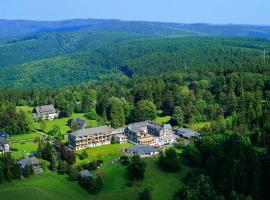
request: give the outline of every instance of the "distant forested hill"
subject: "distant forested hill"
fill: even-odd
[[[212,73],[252,72],[269,74],[270,68],[270,41],[266,39],[232,38],[216,37],[173,37],[151,36],[140,36],[135,34],[123,33],[109,33],[81,32],[74,31],[70,32],[59,32],[41,33],[19,39],[0,43],[0,87],[60,87],[66,85],[72,85],[90,81],[109,80],[121,80],[129,78],[133,76],[150,76],[171,73],[189,71],[208,71]]]
[[[64,32],[68,31],[99,32],[120,32],[137,34],[142,35],[178,36],[240,36],[262,38],[270,38],[270,26],[239,25],[223,25],[201,24],[164,23],[156,22],[128,21],[114,20],[90,19],[72,19],[74,20],[54,21],[38,21],[16,20],[0,20],[0,39],[6,39],[22,37],[44,32]]]

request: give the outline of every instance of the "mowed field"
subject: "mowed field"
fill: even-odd
[[[61,199],[78,199],[82,200],[86,199],[91,200],[93,199],[98,200],[113,200],[126,199],[133,200],[137,199],[137,195],[144,187],[150,187],[153,199],[158,200],[170,200],[173,196],[183,185],[182,180],[188,170],[184,165],[179,173],[167,173],[160,170],[157,164],[157,157],[145,158],[144,159],[147,165],[144,181],[136,183],[131,187],[125,186],[128,181],[127,176],[127,171],[126,166],[123,166],[119,163],[111,162],[115,157],[123,155],[121,149],[132,145],[125,142],[125,144],[108,145],[87,149],[89,157],[83,161],[77,160],[77,165],[87,161],[100,159],[104,160],[103,166],[98,170],[104,172],[103,183],[104,181],[104,186],[101,192],[96,195],[90,195],[75,182],[69,181],[67,176],[47,171],[42,174],[24,180],[7,183],[0,185],[0,199],[16,200],[18,199],[22,200],[37,199],[37,200],[50,199],[54,200]]]

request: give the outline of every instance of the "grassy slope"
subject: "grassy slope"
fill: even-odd
[[[41,135],[35,132],[31,132],[33,133],[26,134],[12,135],[10,138],[10,142],[18,141],[23,140],[27,140],[39,138],[41,137]]]
[[[150,186],[152,189],[152,195],[154,200],[170,200],[176,191],[177,192],[182,186],[182,179],[188,170],[184,166],[179,173],[166,173],[160,170],[157,164],[157,158],[146,158],[144,159],[147,164],[145,176],[145,180],[130,187],[126,187],[127,179],[127,174],[126,167],[118,163],[111,163],[110,161],[117,155],[122,155],[121,148],[131,146],[127,143],[120,145],[107,145],[88,149],[89,158],[83,161],[100,159],[104,159],[104,164],[100,169],[104,174],[104,186],[101,192],[97,195],[91,196],[76,183],[69,181],[66,176],[57,175],[48,171],[40,175],[21,181],[16,181],[0,185],[0,191],[2,199],[10,199],[8,200],[19,199],[23,200],[26,199],[56,199],[78,199],[82,200],[86,199],[91,200],[91,199],[100,200],[113,200],[126,199],[135,200],[137,197],[137,193],[146,187]],[[77,164],[82,162],[81,160]]]
[[[18,150],[19,151],[15,151],[13,150],[11,154],[12,154],[12,156],[16,159],[29,155],[30,152],[35,151],[36,151],[38,147],[38,143],[32,142],[28,142],[24,143],[13,143],[11,144],[11,148],[14,148]]]
[[[84,117],[85,114],[81,113],[73,113],[71,117],[68,117],[57,119],[50,121],[45,121],[46,123],[46,128],[45,132],[47,132],[51,131],[54,125],[58,125],[60,127],[62,135],[70,131],[70,127],[67,125],[67,121],[72,118],[80,118],[86,121],[87,122],[87,126],[92,127],[96,126],[98,125],[97,121],[93,120],[89,120]],[[40,128],[40,123],[37,123],[36,126],[37,129]]]

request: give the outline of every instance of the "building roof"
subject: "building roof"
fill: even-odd
[[[83,177],[93,177],[93,174],[88,170],[83,170],[79,172],[80,176]]]
[[[95,127],[86,129],[78,130],[74,132],[70,133],[70,135],[72,135],[76,137],[86,136],[95,134],[107,132],[111,132],[111,127],[107,126],[98,126],[100,127]]]
[[[201,134],[195,131],[188,129],[184,128],[180,128],[177,132],[177,135],[179,135],[185,138],[191,139],[189,138],[194,137],[198,138],[202,135]]]
[[[0,130],[0,138],[2,138],[4,140],[8,140],[9,139],[9,135],[4,131]]]
[[[22,167],[20,168],[25,168],[26,166],[27,164],[27,166],[38,165],[39,163],[38,159],[35,157],[28,157],[24,158],[16,162]]]
[[[153,128],[151,129],[156,129],[158,131],[162,130],[163,128],[166,129],[170,129],[171,131],[172,128],[170,124],[156,125],[158,124],[152,123],[148,123],[148,127]]]
[[[45,114],[51,114],[56,113],[56,109],[55,109],[54,105],[42,105],[44,106],[39,106],[35,107],[35,110],[38,115]]]
[[[127,125],[127,128],[131,131],[136,132],[147,131],[146,128],[147,130],[147,125],[153,122],[149,121],[144,121],[142,122],[138,122]]]
[[[127,152],[130,153],[141,155],[149,154],[158,152],[158,149],[155,148],[149,145],[138,145],[134,146],[130,148],[127,149]]]
[[[69,119],[68,121],[68,125],[71,126],[73,122],[77,123],[80,129],[82,129],[87,125],[85,120],[83,120],[79,118],[72,118],[74,119]]]

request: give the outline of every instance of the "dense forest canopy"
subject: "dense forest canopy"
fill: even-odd
[[[200,73],[207,71],[215,74],[239,72],[254,72],[265,75],[269,74],[270,64],[270,41],[263,39],[233,38],[205,37],[180,37],[166,38],[155,36],[141,36],[123,33],[97,33],[75,32],[67,32],[63,33],[45,33],[3,43],[0,46],[0,86],[7,87],[58,87],[77,84],[88,81],[95,82],[99,80],[116,80],[121,81],[131,77],[145,76],[153,76],[175,72],[183,73],[192,72]]]
[[[248,27],[250,31],[240,32],[247,26],[233,26],[229,29],[207,25],[152,24],[152,28],[146,29],[148,23],[124,23],[113,21],[114,26],[108,26],[112,21],[90,21],[79,22],[76,27],[71,28],[73,21],[43,24],[50,32],[43,33],[42,28],[38,26],[28,29],[32,22],[18,22],[17,26],[20,27],[20,23],[29,23],[18,35],[26,35],[15,39],[2,40],[0,44],[0,128],[11,135],[31,133],[34,121],[29,113],[17,110],[16,106],[33,106],[52,104],[58,109],[60,118],[69,118],[74,113],[81,113],[88,119],[117,128],[129,123],[146,120],[154,120],[158,117],[167,117],[173,128],[188,127],[194,124],[205,123],[201,130],[203,138],[182,148],[184,153],[180,155],[174,150],[169,150],[160,156],[159,163],[164,171],[179,171],[184,163],[191,171],[185,179],[185,187],[175,195],[175,199],[246,200],[265,200],[270,198],[267,186],[269,185],[270,148],[270,41],[264,37],[251,38],[237,37],[209,37],[209,34],[200,34],[213,31],[212,35],[233,36],[247,35],[252,36],[264,35],[268,27],[261,27],[260,34],[255,26]],[[0,32],[0,38],[5,35],[5,31]]]

